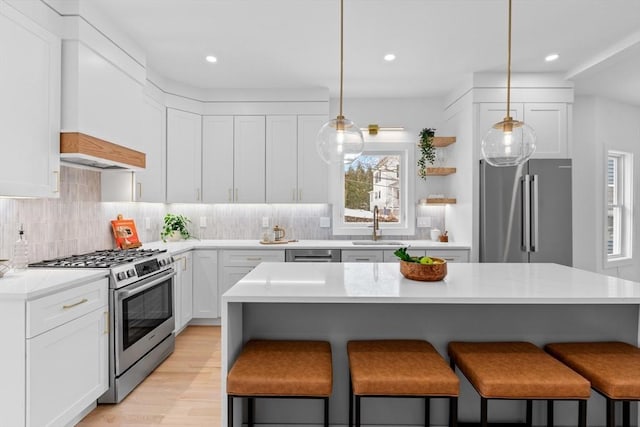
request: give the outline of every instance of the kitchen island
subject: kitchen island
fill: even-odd
[[[290,264],[280,263],[263,263],[223,295],[222,316],[222,402],[226,402],[225,385],[226,374],[244,343],[251,338],[284,339],[323,339],[331,342],[333,354],[334,380],[330,419],[332,425],[345,425],[347,421],[348,383],[346,341],[353,339],[394,339],[411,338],[428,340],[446,357],[446,344],[453,340],[527,340],[539,345],[554,341],[617,340],[638,344],[640,284],[633,282],[554,264],[448,264],[448,276],[442,282],[417,282],[406,279],[401,275],[397,264],[381,263]],[[315,425],[320,418],[321,408],[315,401],[257,400],[256,422],[260,425]],[[420,425],[421,403],[418,399],[373,399],[363,402],[363,425]],[[479,417],[479,399],[467,381],[462,379],[459,415],[461,421],[477,421]],[[489,414],[493,421],[514,421],[524,419],[523,402],[499,401],[490,403]],[[604,425],[604,400],[593,392],[588,407],[588,425]],[[575,408],[569,402],[557,404],[556,425],[576,425]],[[446,425],[446,403],[435,400],[432,406],[432,424]],[[534,407],[534,424],[543,424],[545,420],[544,404],[538,402]],[[222,425],[226,427],[226,410],[222,403]],[[242,419],[237,408],[236,420]]]

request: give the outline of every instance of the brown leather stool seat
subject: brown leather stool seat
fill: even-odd
[[[532,400],[547,400],[547,425],[553,425],[553,400],[579,400],[579,426],[586,426],[586,402],[590,395],[590,385],[587,380],[534,345],[527,342],[450,342],[448,348],[452,366],[457,366],[481,396],[481,424],[487,426],[487,399],[515,399],[527,401],[526,425],[532,425]]]
[[[546,345],[545,350],[590,381],[592,388],[605,397],[607,402],[607,427],[615,426],[615,415],[614,406],[616,401],[623,401],[623,426],[628,427],[630,423],[630,407],[629,402],[640,400],[640,349],[632,345],[621,342],[578,342],[574,343],[555,343]]]
[[[361,397],[416,397],[425,399],[425,426],[429,426],[430,410],[430,397],[449,398],[449,424],[453,426],[457,425],[457,400],[459,393],[459,380],[444,360],[430,343],[420,340],[373,340],[371,341],[350,341],[347,345],[350,375],[349,426],[353,426],[353,402],[355,396],[356,415],[356,426],[360,427],[361,418],[360,401]]]
[[[322,341],[294,341],[250,340],[245,346],[227,376],[228,412],[229,427],[233,425],[233,397],[248,397],[248,426],[253,427],[254,398],[316,398],[324,400],[324,425],[328,427],[328,400],[332,390],[332,357],[330,343]]]

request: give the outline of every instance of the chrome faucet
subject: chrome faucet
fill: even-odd
[[[373,211],[373,233],[372,237],[373,241],[377,241],[378,239],[379,225],[379,217],[378,219],[379,213],[379,209],[377,205],[375,205]]]

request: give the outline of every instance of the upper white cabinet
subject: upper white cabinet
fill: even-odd
[[[142,120],[142,134],[140,151],[146,153],[146,168],[135,173],[136,181],[136,200],[144,202],[165,202],[166,196],[166,108],[161,104],[147,96],[144,100]]]
[[[326,116],[320,115],[267,116],[266,137],[266,200],[270,203],[294,203],[298,202],[315,203],[327,203],[328,198],[327,187],[327,166],[320,158],[316,151],[315,144],[317,133],[326,120]]]
[[[59,147],[60,113],[61,40],[3,2],[0,2],[0,95],[0,115],[2,122],[0,133],[6,152],[0,158],[0,196],[41,197],[58,197],[60,188]]]
[[[265,116],[234,116],[234,187],[233,196],[235,202],[250,203],[265,203]]]
[[[184,111],[168,108],[167,113],[167,203],[185,203],[202,201],[201,181],[202,161],[202,120],[200,115]]]
[[[511,118],[523,121],[534,129],[536,136],[536,149],[533,158],[565,158],[569,156],[568,113],[568,103],[545,102],[541,103],[511,103]],[[506,115],[506,103],[482,103],[480,107],[480,118],[479,123],[480,139],[490,129],[492,125],[503,120]]]
[[[202,160],[203,164],[202,179],[203,203],[229,203],[234,201],[234,126],[234,116],[202,116]]]

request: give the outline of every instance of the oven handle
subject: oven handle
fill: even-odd
[[[169,274],[164,275],[148,283],[139,286],[132,290],[118,291],[118,300],[125,299],[145,291],[170,278],[175,277],[177,272],[173,271]]]

